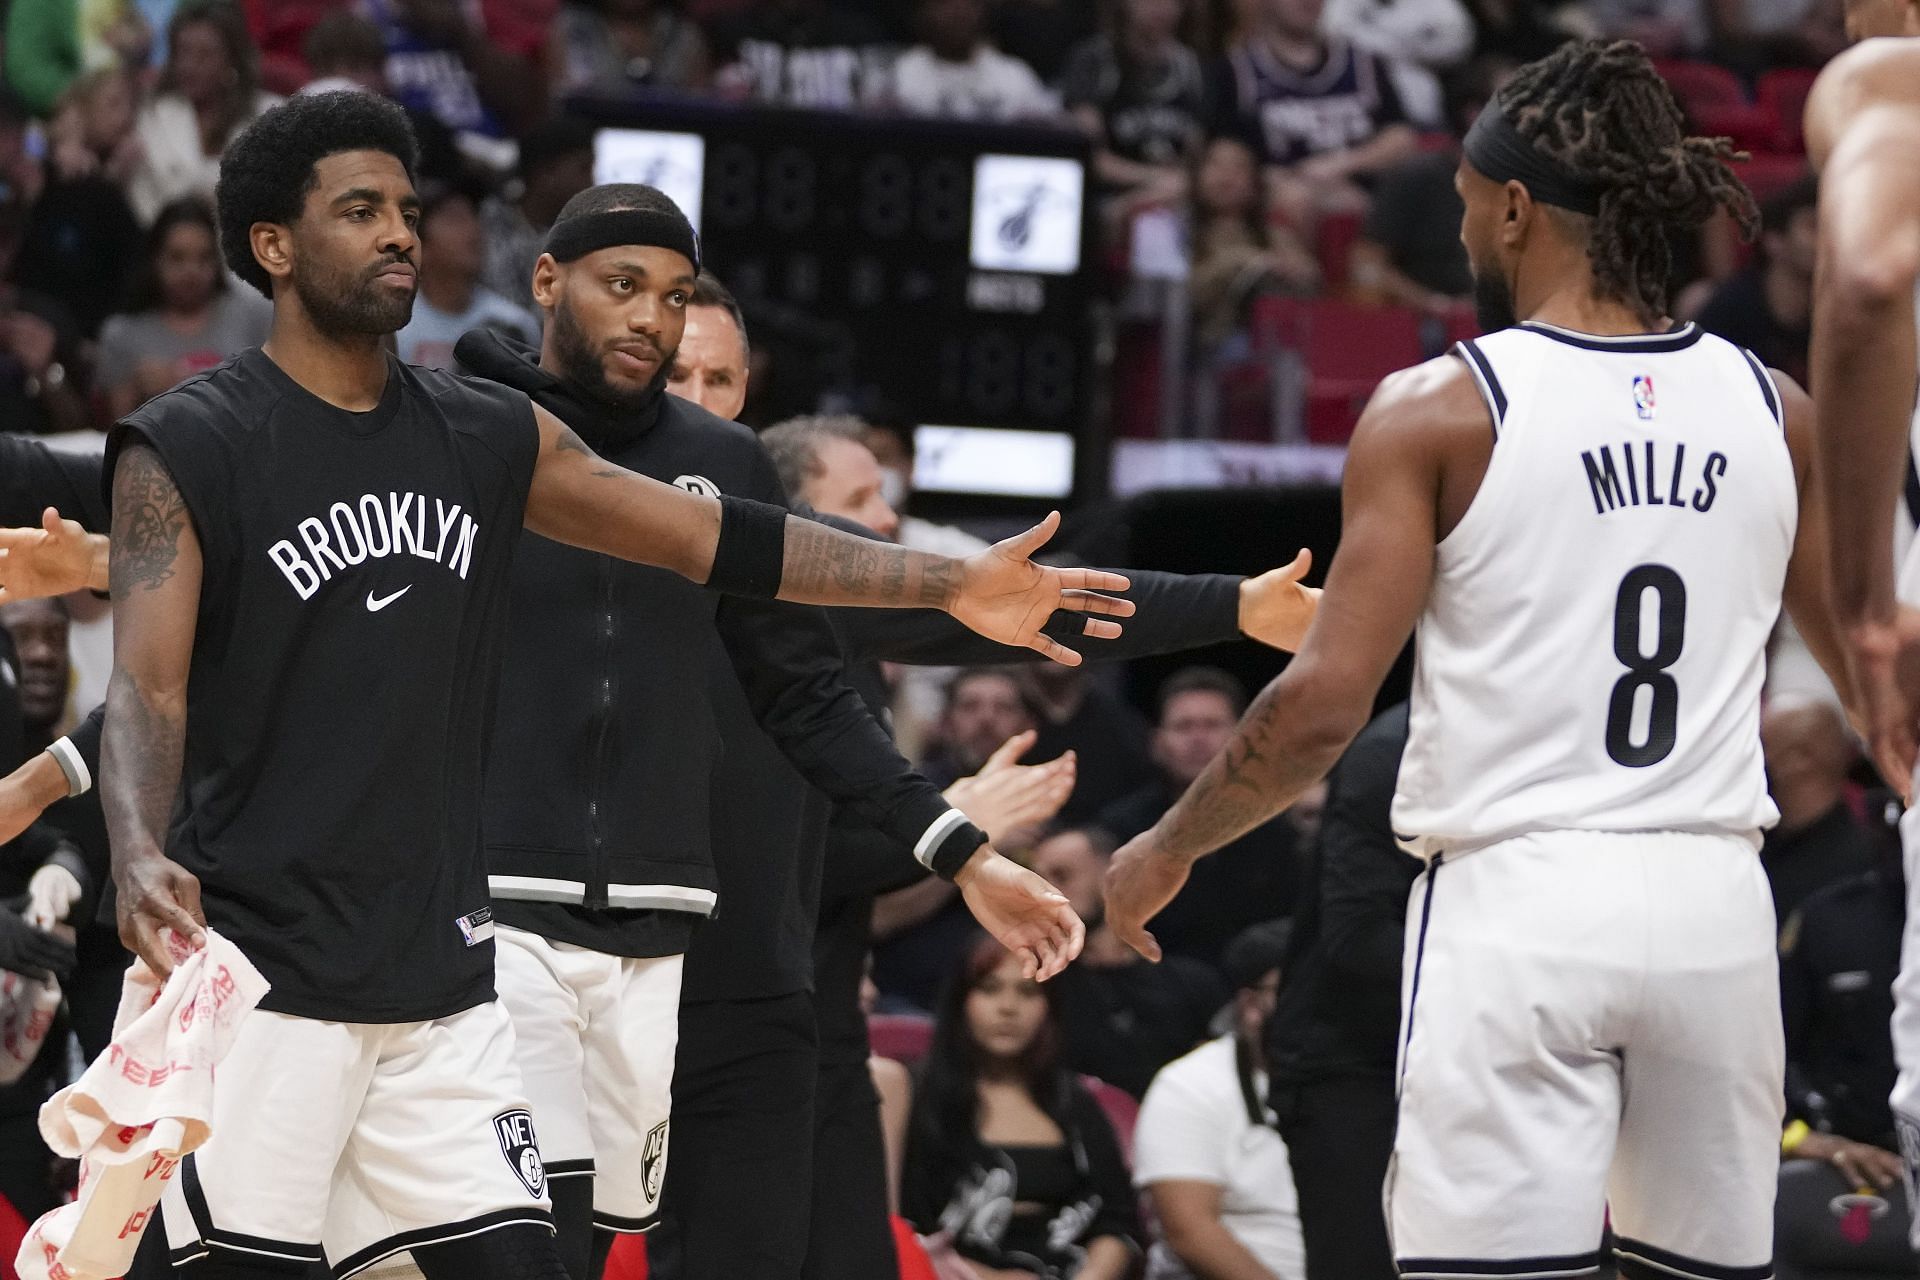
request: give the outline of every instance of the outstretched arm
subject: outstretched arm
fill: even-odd
[[[1191,863],[1272,818],[1327,772],[1368,719],[1375,693],[1409,637],[1426,599],[1434,564],[1442,431],[1453,424],[1436,420],[1464,400],[1433,394],[1437,382],[1456,373],[1436,363],[1390,377],[1364,413],[1352,439],[1343,482],[1343,533],[1316,616],[1294,661],[1256,698],[1225,748],[1157,825],[1116,854],[1106,878],[1108,920],[1122,939],[1155,960],[1160,949],[1143,927],[1183,885]]]
[[[1817,662],[1850,713],[1858,709],[1846,660],[1844,644],[1836,626],[1827,587],[1831,581],[1825,494],[1815,467],[1816,431],[1814,402],[1790,377],[1774,369],[1771,374],[1781,395],[1785,432],[1799,490],[1799,516],[1783,592],[1783,604]]]
[[[1915,284],[1920,275],[1920,175],[1911,160],[1920,143],[1920,97],[1912,85],[1912,53],[1875,42],[1846,54],[1824,73],[1808,107],[1809,144],[1822,168],[1812,344],[1819,463],[1816,471],[1825,496],[1831,600],[1874,758],[1890,784],[1905,791],[1915,763],[1920,691],[1903,671],[1920,655],[1920,613],[1897,607],[1894,592],[1894,521],[1903,479],[1908,474],[1907,443],[1915,402]]]
[[[102,752],[102,802],[110,840],[121,940],[160,975],[172,969],[162,930],[171,929],[194,946],[205,938],[197,878],[165,857],[163,846],[181,775],[186,727],[187,689],[202,577],[201,546],[180,493],[159,454],[149,445],[131,443],[120,452],[113,481],[114,538],[110,573],[114,599],[114,666],[109,686]]]
[[[943,609],[982,634],[1004,643],[1035,648],[1058,661],[1075,664],[1079,656],[1041,630],[1056,609],[1124,617],[1134,612],[1131,604],[1094,593],[1127,588],[1125,577],[1083,569],[1055,569],[1033,564],[1030,558],[1057,527],[1057,518],[963,561],[848,535],[763,504],[735,500],[717,501],[627,471],[596,456],[573,431],[537,405],[533,410],[542,436],[526,510],[527,526],[548,538],[625,559],[660,566],[735,594],[773,596],[797,603]],[[1118,624],[1093,617],[1086,624],[1087,635],[1118,635]]]

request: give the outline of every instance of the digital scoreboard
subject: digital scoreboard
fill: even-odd
[[[1088,140],[1075,131],[689,103],[582,102],[574,107],[597,124],[595,181],[639,181],[661,188],[686,210],[700,232],[704,260],[743,300],[762,299],[839,325],[852,339],[853,381],[876,388],[918,431],[920,490],[986,496],[1014,506],[1066,501],[1105,474],[1106,446],[1092,431],[1095,279],[1090,254],[1093,201]]]

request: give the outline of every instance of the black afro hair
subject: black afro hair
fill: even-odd
[[[357,149],[384,152],[398,159],[411,178],[417,164],[417,143],[407,115],[396,104],[372,93],[350,90],[296,96],[264,113],[230,143],[223,155],[215,193],[221,250],[230,271],[271,299],[272,279],[253,257],[249,234],[254,223],[289,224],[296,220],[316,182],[316,164],[328,156]]]

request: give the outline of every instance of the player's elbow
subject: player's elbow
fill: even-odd
[[[1829,320],[1845,325],[1879,324],[1891,309],[1912,307],[1916,280],[1920,278],[1920,238],[1904,235],[1878,238],[1874,242],[1834,248],[1821,265],[1821,307]]]

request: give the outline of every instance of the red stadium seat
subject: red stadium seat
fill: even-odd
[[[13,1265],[31,1224],[24,1219],[4,1197],[0,1195],[0,1280],[19,1280]]]
[[[1751,152],[1765,152],[1773,150],[1779,142],[1780,122],[1772,109],[1751,103],[1738,102],[1734,103],[1704,103],[1688,109],[1694,131],[1709,137],[1729,137],[1737,148]]]
[[[1805,158],[1797,155],[1757,155],[1748,160],[1736,162],[1733,167],[1758,200],[1763,202],[1803,178],[1810,171]]]
[[[647,1259],[646,1236],[637,1234],[621,1234],[616,1237],[608,1257],[603,1273],[603,1280],[647,1280],[649,1273]]]
[[[1304,367],[1303,416],[1306,437],[1316,443],[1344,444],[1372,392],[1387,374],[1425,359],[1419,315],[1408,308],[1367,306],[1330,298],[1308,302],[1271,297],[1254,303],[1252,324],[1256,347],[1276,359],[1286,352],[1299,352]]]
[[[1139,1112],[1139,1104],[1124,1090],[1091,1076],[1082,1075],[1079,1080],[1101,1107],[1114,1131],[1123,1155],[1130,1164],[1132,1159],[1133,1135]]]
[[[1316,248],[1323,279],[1322,288],[1335,293],[1347,283],[1352,246],[1361,234],[1363,218],[1358,212],[1330,213],[1321,219],[1316,232]]]
[[[869,1018],[868,1025],[871,1049],[874,1054],[897,1061],[909,1066],[916,1064],[926,1056],[933,1035],[933,1023],[929,1018],[911,1014],[876,1014]]]
[[[1756,87],[1756,97],[1759,104],[1772,112],[1779,126],[1776,150],[1788,153],[1797,153],[1803,149],[1803,118],[1806,101],[1818,72],[1810,68],[1781,68],[1761,75]]]
[[[1714,64],[1684,60],[1659,60],[1655,66],[1683,107],[1692,113],[1704,106],[1730,106],[1748,104],[1748,99],[1742,83],[1734,73]]]
[[[891,1219],[898,1263],[899,1280],[939,1280],[937,1272],[911,1225],[896,1215]]]

